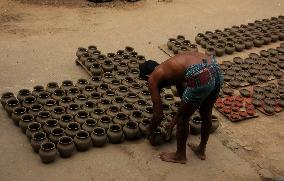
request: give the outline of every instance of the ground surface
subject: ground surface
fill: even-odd
[[[45,84],[51,80],[59,82],[65,79],[75,80],[82,77],[88,78],[87,74],[74,64],[74,58],[77,47],[95,44],[104,52],[112,52],[129,45],[148,58],[163,61],[168,57],[159,50],[157,46],[165,43],[168,38],[180,34],[184,34],[192,40],[197,33],[207,30],[221,29],[235,25],[244,24],[255,20],[279,15],[284,12],[284,4],[282,0],[256,0],[242,1],[230,0],[202,1],[174,0],[169,2],[153,0],[143,0],[134,4],[127,4],[121,1],[104,5],[96,5],[81,1],[55,1],[47,0],[42,3],[38,1],[22,0],[17,1],[7,0],[0,0],[0,93],[9,90],[16,91],[24,87],[31,88],[37,84]],[[156,148],[151,147],[146,140],[125,143],[120,145],[110,145],[102,149],[92,149],[86,153],[76,154],[70,159],[58,159],[55,163],[48,165],[43,165],[37,155],[33,153],[27,140],[22,134],[19,129],[14,126],[1,108],[0,110],[0,180],[101,180],[248,180],[258,180],[262,178],[259,174],[266,177],[284,176],[284,122],[283,113],[271,117],[263,116],[255,119],[233,124],[217,113],[221,119],[221,128],[210,138],[207,151],[208,161],[200,161],[188,149],[188,164],[182,165],[161,162],[158,157],[160,151],[175,150],[175,142]],[[198,137],[190,136],[190,142],[198,142]],[[218,61],[232,59],[234,55],[221,58]],[[249,52],[257,52],[261,49],[254,49]],[[249,51],[237,55],[245,56]],[[279,44],[273,44],[273,48]]]

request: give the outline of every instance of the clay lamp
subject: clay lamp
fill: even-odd
[[[218,103],[215,103],[215,106],[220,109],[224,107],[224,103],[220,102],[216,102]]]
[[[231,106],[231,110],[235,112],[238,112],[239,111],[239,107],[234,104],[234,105]]]
[[[234,101],[234,97],[232,96],[228,97],[227,96],[225,100],[227,100],[233,102]]]
[[[235,99],[235,101],[241,102],[244,101],[244,98],[240,97],[241,96],[236,96]]]
[[[254,116],[256,112],[255,111],[254,109],[247,109],[246,111],[248,115],[253,116]]]
[[[230,117],[232,120],[236,120],[240,119],[240,115],[238,113],[234,112],[233,111],[230,115]]]
[[[239,115],[242,117],[244,117],[244,118],[248,116],[248,113],[245,111],[239,111]]]
[[[243,107],[243,102],[238,102],[237,101],[236,106],[240,108]]]
[[[232,105],[232,101],[228,100],[225,100],[224,103],[226,106],[231,106]]]
[[[231,113],[231,109],[227,107],[223,107],[222,111],[226,114],[230,114]]]
[[[254,109],[254,107],[252,103],[246,103],[245,106],[246,109]]]

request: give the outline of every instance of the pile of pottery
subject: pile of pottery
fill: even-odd
[[[188,52],[198,52],[198,49],[196,45],[191,43],[190,40],[184,39],[186,38],[182,35],[179,35],[175,38],[169,38],[168,43],[167,41],[167,46],[169,50],[171,50],[174,54],[178,54]]]
[[[259,55],[255,53],[250,53],[248,57],[244,59],[240,57],[234,57],[233,62],[229,61],[223,61],[220,65],[224,75],[224,81],[228,83],[232,88],[236,88],[249,85],[253,85],[266,82],[275,79],[279,79],[283,76],[283,72],[271,62],[282,62],[282,58],[283,54],[278,51],[280,49],[273,49],[271,48],[266,51],[262,50]],[[265,51],[265,56],[264,54]]]
[[[260,53],[261,56],[266,58],[266,59],[270,64],[275,66],[281,69],[284,69],[284,43],[281,43],[280,46],[275,49],[271,48],[267,50],[261,50]]]
[[[233,122],[251,118],[254,117],[256,117],[256,111],[252,103],[246,102],[244,98],[240,96],[226,96],[223,98],[218,98],[215,104],[215,106],[219,112],[220,112],[223,114]]]
[[[243,97],[252,98],[251,102],[254,106],[255,107],[262,112],[268,115],[272,115],[283,110],[284,108],[284,81],[282,80],[278,80],[278,85],[274,83],[269,83],[265,86],[254,86],[252,91],[247,89],[242,89],[241,88],[240,93]]]
[[[214,55],[221,56],[225,54],[232,54],[235,52],[240,52],[246,49],[249,49],[253,47],[260,47],[268,44],[272,42],[280,41],[284,41],[284,16],[277,17],[273,17],[269,19],[257,20],[253,23],[248,23],[247,25],[233,26],[230,28],[225,28],[223,31],[218,29],[213,32],[207,31],[204,33],[199,33],[195,38],[196,43],[202,46],[202,48],[206,49],[206,54],[210,55]]]

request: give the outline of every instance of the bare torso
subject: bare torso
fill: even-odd
[[[155,78],[154,79],[158,82],[157,83],[163,87],[175,85],[180,84],[180,83],[185,81],[185,72],[186,70],[189,66],[202,63],[202,60],[205,59],[210,63],[211,63],[211,58],[208,56],[204,54],[200,53],[183,53],[185,54],[180,54],[173,57],[169,59],[157,66],[150,76]]]

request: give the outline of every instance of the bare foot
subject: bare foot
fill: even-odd
[[[161,154],[160,152],[160,157],[162,161],[177,163],[185,164],[186,162],[186,158],[184,158],[177,156],[175,152],[162,152]]]
[[[202,151],[199,147],[199,146],[193,144],[189,144],[188,142],[188,145],[192,150],[201,160],[205,160],[206,159],[206,155],[205,155],[204,151]]]

